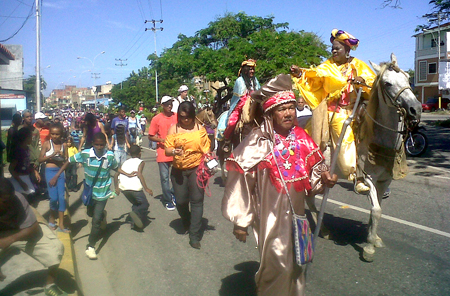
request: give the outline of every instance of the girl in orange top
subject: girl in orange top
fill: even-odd
[[[202,158],[204,154],[208,153],[210,148],[210,141],[207,134],[206,129],[195,122],[195,107],[191,102],[187,101],[180,104],[177,114],[178,119],[178,123],[170,127],[165,142],[165,152],[166,156],[173,156],[173,166],[171,174],[171,179],[174,191],[176,202],[176,206],[186,232],[189,232],[190,244],[193,248],[200,249],[200,231],[203,212],[204,189],[198,186],[197,181],[197,170]],[[189,211],[189,202],[191,207],[191,211]]]

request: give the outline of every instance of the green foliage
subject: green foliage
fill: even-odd
[[[288,23],[273,24],[273,16],[267,17],[247,16],[244,12],[235,14],[229,13],[209,23],[209,27],[198,31],[192,38],[184,35],[178,35],[178,40],[170,49],[165,49],[159,58],[153,55],[148,57],[154,67],[167,79],[191,79],[195,76],[204,76],[211,81],[220,81],[227,85],[229,81],[233,82],[237,77],[241,62],[246,59],[252,58],[257,60],[256,74],[262,82],[280,73],[287,73],[291,64],[296,64],[303,66],[321,63],[323,57],[328,56],[327,47],[315,34],[302,31],[298,32],[284,30],[288,27]]]
[[[36,75],[30,75],[29,77],[23,80],[23,90],[27,92],[27,96],[30,100],[30,98],[34,101],[35,101],[36,93]],[[47,86],[47,84],[41,75],[40,79],[41,85],[41,90],[45,90]],[[42,92],[41,93],[41,101],[44,97],[44,96]]]
[[[147,58],[150,63],[149,68],[144,67],[146,75],[133,72],[123,83],[123,90],[118,84],[113,88],[112,95],[116,103],[120,102],[133,107],[141,100],[147,105],[152,106],[155,102],[155,87],[154,74],[157,69],[159,86],[159,99],[164,95],[178,96],[177,89],[182,84],[186,84],[197,98],[204,97],[209,97],[203,93],[194,94],[193,78],[197,76],[204,77],[211,82],[219,81],[227,85],[235,82],[242,61],[251,58],[257,60],[256,75],[262,83],[280,73],[288,73],[290,65],[294,64],[304,67],[320,64],[324,58],[330,56],[326,46],[315,33],[300,31],[288,31],[289,23],[274,23],[274,16],[263,17],[246,15],[243,11],[236,14],[228,13],[209,23],[207,28],[199,30],[195,35],[190,37],[181,34],[171,48],[166,48],[159,57],[152,53]]]

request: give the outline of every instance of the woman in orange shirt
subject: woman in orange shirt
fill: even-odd
[[[206,129],[195,122],[195,107],[191,102],[187,101],[180,104],[177,114],[178,119],[178,123],[170,127],[165,142],[165,152],[166,156],[173,156],[173,166],[171,174],[171,178],[176,202],[176,206],[186,232],[189,232],[190,244],[193,248],[200,249],[200,231],[203,212],[204,189],[198,186],[197,179],[197,170],[202,160],[204,154],[208,153],[210,148],[210,142]],[[189,212],[189,202],[191,209]]]

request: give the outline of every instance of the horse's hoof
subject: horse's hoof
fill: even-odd
[[[380,239],[382,238],[379,238],[375,240],[374,246],[377,248],[382,248],[386,247],[386,246],[382,240]]]
[[[368,262],[373,262],[374,260],[375,254],[375,250],[371,244],[370,246],[363,247],[363,255],[362,255],[364,260]]]

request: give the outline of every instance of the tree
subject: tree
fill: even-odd
[[[30,101],[36,102],[36,75],[30,75],[29,77],[23,80],[23,89],[27,94],[27,98],[31,99]],[[41,86],[41,93],[40,95],[41,101],[43,97],[44,98],[42,91],[46,89],[47,85],[46,81],[44,80],[42,76],[40,78]]]
[[[262,82],[280,73],[287,72],[291,64],[297,64],[301,66],[307,66],[320,63],[330,53],[326,52],[327,47],[314,33],[287,31],[289,23],[281,23],[277,24],[273,22],[274,16],[266,17],[249,16],[242,12],[235,14],[229,13],[211,22],[207,28],[200,30],[193,36],[189,37],[180,34],[177,41],[171,48],[165,49],[159,58],[153,54],[148,57],[152,68],[156,68],[162,79],[172,79],[187,82],[195,76],[202,76],[211,81],[219,81],[226,85],[233,83],[237,77],[239,68],[242,61],[248,58],[257,59],[257,74]]]

